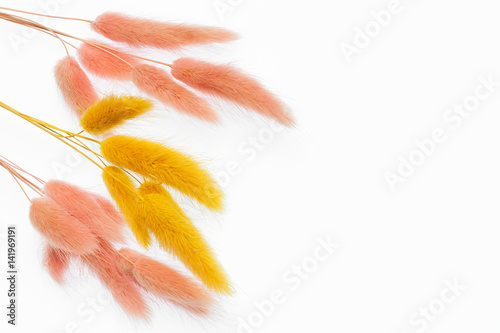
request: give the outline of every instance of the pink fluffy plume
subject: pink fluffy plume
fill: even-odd
[[[215,121],[217,117],[215,112],[211,107],[207,101],[184,87],[175,82],[175,81],[169,73],[157,67],[146,64],[142,64],[135,67],[132,74],[133,82],[140,90],[156,99],[165,105],[199,118],[210,121]]]
[[[141,318],[146,318],[150,315],[150,310],[142,293],[131,277],[121,272],[118,265],[120,259],[118,253],[111,247],[109,243],[101,241],[98,249],[94,254],[86,255],[81,257],[82,262],[88,266],[105,286],[109,289],[115,299],[128,314]]]
[[[143,288],[157,296],[167,300],[189,311],[199,315],[207,315],[213,302],[213,298],[209,292],[193,280],[164,264],[139,253],[133,250],[124,248],[119,253],[123,257],[121,266],[123,271],[127,274],[132,275]]]
[[[125,43],[133,47],[153,47],[170,50],[177,49],[190,45],[200,45],[218,42],[225,42],[237,39],[236,34],[228,30],[221,28],[179,24],[164,22],[160,22],[147,19],[137,18],[127,16],[117,13],[108,12],[100,15],[92,24],[92,29],[102,35],[114,41]]]
[[[69,266],[70,260],[72,255],[65,251],[59,249],[47,244],[44,249],[44,257],[43,262],[49,273],[54,280],[60,284],[64,283],[64,275],[67,270]]]
[[[286,110],[286,106],[275,96],[265,88],[255,79],[243,73],[239,70],[229,65],[217,65],[202,61],[189,58],[180,58],[174,62],[172,69],[172,76],[191,87],[216,97],[220,97],[240,105],[254,110],[265,116],[273,118],[283,124],[289,126],[293,125],[294,121],[290,113]]]
[[[74,185],[61,181],[51,180],[44,185],[44,194],[51,198],[67,211],[71,215],[89,227],[92,232],[103,239],[110,241],[122,242],[124,239],[123,229],[124,225],[117,224],[100,205],[93,194],[85,191]]]
[[[54,247],[76,254],[84,254],[91,253],[96,250],[98,244],[96,237],[87,226],[76,219],[72,216],[62,207],[52,199],[47,197],[41,197],[32,200],[30,208],[30,219],[32,224],[49,242]]]
[[[91,43],[84,43],[79,47],[77,52],[78,58],[84,68],[90,72],[103,78],[121,80],[130,80],[133,66],[139,64],[139,62],[136,58],[120,52],[117,49],[98,41],[91,41]]]
[[[106,198],[96,194],[92,194],[93,198],[94,198],[101,208],[109,218],[122,228],[125,224],[125,222],[123,218],[115,206],[110,200]]]
[[[99,100],[99,97],[88,77],[79,65],[75,58],[68,56],[59,61],[55,68],[55,75],[57,84],[66,102],[75,112],[79,117],[91,106]]]

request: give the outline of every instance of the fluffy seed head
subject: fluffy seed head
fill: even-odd
[[[119,256],[115,250],[106,241],[99,243],[99,248],[95,253],[81,257],[82,262],[88,266],[105,286],[110,290],[114,298],[127,313],[138,318],[148,318],[150,310],[141,291],[131,278],[120,271],[119,264]]]
[[[149,233],[142,221],[138,216],[139,206],[142,199],[139,196],[137,192],[136,186],[131,178],[120,169],[114,166],[110,166],[105,168],[102,175],[105,184],[110,194],[117,204],[131,230],[140,244],[145,248],[149,247],[151,241]]]
[[[82,115],[84,111],[98,101],[98,95],[89,79],[77,62],[73,57],[67,56],[59,61],[55,68],[55,75],[58,86],[67,104],[75,111],[78,116]]]
[[[119,252],[118,250],[119,256],[119,261],[118,265],[122,273],[135,279],[133,275],[134,263],[139,253],[133,250],[126,248],[122,248]]]
[[[225,99],[242,106],[256,111],[265,116],[273,118],[283,124],[289,126],[293,125],[294,121],[292,117],[287,111],[285,106],[282,102],[255,79],[243,73],[239,70],[229,65],[217,65],[189,58],[181,58],[174,62],[171,73],[178,80],[182,81],[187,85],[208,94]]]
[[[176,109],[187,114],[209,121],[215,121],[217,118],[216,114],[207,101],[194,93],[175,82],[169,73],[159,68],[146,64],[142,64],[134,67],[132,74],[132,80],[137,87],[146,94],[156,99],[165,105]]]
[[[96,237],[86,225],[77,220],[51,198],[46,197],[32,199],[30,210],[30,219],[32,224],[48,241],[50,245],[59,249],[72,253],[81,255],[91,253],[96,250],[98,245]]]
[[[67,270],[68,269],[71,257],[71,254],[65,251],[59,249],[47,244],[44,249],[44,257],[43,261],[44,265],[53,279],[58,283],[61,284],[64,282],[64,275]]]
[[[105,139],[101,144],[101,153],[108,161],[116,165],[136,172],[144,176],[166,184],[199,201],[211,209],[217,210],[221,210],[223,206],[223,195],[221,190],[210,174],[195,161],[185,154],[166,147],[164,145],[143,139],[122,135],[116,135]]]
[[[139,253],[133,250],[124,248],[120,250],[120,254],[127,259],[123,262],[127,266],[126,270],[131,272],[137,281],[142,287],[156,296],[170,301],[183,308],[196,314],[207,314],[212,303],[213,299],[209,292],[193,280],[170,267],[160,262]]]
[[[222,267],[216,258],[210,247],[204,239],[202,235],[183,212],[170,195],[161,184],[150,182],[145,182],[139,189],[139,193],[144,199],[139,212],[144,218],[144,223],[155,236],[162,248],[178,257],[208,288],[217,292],[224,293],[231,293],[232,289],[229,280]]]
[[[114,41],[125,43],[133,47],[155,47],[169,50],[181,48],[190,45],[200,45],[218,42],[225,42],[233,40],[237,38],[236,34],[228,30],[221,28],[190,25],[186,25],[155,21],[147,19],[135,18],[117,13],[112,13],[108,12],[100,15],[91,25],[92,29],[102,35]]]
[[[132,67],[140,63],[136,58],[128,55],[121,52],[115,48],[101,42],[92,40],[91,43],[83,43],[78,49],[77,53],[79,61],[85,69],[94,74],[104,78],[118,80],[129,80],[131,77]],[[94,46],[93,44],[97,44],[102,48]]]
[[[76,186],[62,181],[57,181],[51,180],[44,185],[44,193],[62,207],[75,218],[86,225],[96,235],[110,241],[122,242],[124,238],[122,226],[113,221],[99,205],[95,199],[92,193],[87,192]]]
[[[117,224],[120,225],[124,225],[124,221],[123,218],[118,211],[113,203],[109,200],[108,199],[96,194],[93,194],[93,196],[96,201],[106,214],[111,219]]]
[[[85,111],[80,120],[81,125],[88,133],[96,135],[101,135],[122,124],[127,120],[132,119],[145,113],[152,109],[153,104],[150,100],[133,96],[121,95],[123,96],[108,95]]]

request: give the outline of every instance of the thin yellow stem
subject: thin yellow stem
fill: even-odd
[[[54,126],[32,117],[26,115],[20,112],[0,101],[0,106],[34,125],[57,139],[70,147],[82,155],[90,161],[99,168],[104,171],[107,166],[105,162],[99,157],[103,157],[95,152],[83,143],[74,142],[70,140],[71,137],[75,139],[80,138],[86,139],[100,144],[100,142],[71,132],[60,129]],[[75,146],[75,145],[87,150],[94,154],[99,160],[103,163],[104,167],[100,166],[98,163]],[[136,193],[135,189],[130,188],[129,186],[118,179],[124,186],[134,193]],[[70,137],[64,136],[57,132],[58,131],[70,135]],[[127,170],[121,168],[121,169],[130,174]],[[137,180],[133,175],[130,176]],[[140,195],[138,196],[142,199]]]
[[[101,166],[90,157],[74,146],[69,143],[70,142],[63,140],[64,136],[58,135],[54,133],[50,130],[39,124],[33,122],[32,124],[41,129],[44,130],[44,131],[57,139],[70,147],[82,155],[102,170],[105,168]]]
[[[45,128],[50,131],[59,137],[64,139],[72,143],[73,144],[78,146],[88,151],[96,156],[99,160],[105,167],[107,166],[105,162],[100,158],[101,156],[86,145],[76,137],[71,135],[67,136],[62,135],[53,129],[51,128]],[[41,126],[45,127],[46,126],[40,125]],[[75,140],[76,142],[72,141]]]
[[[52,130],[47,129],[43,127],[43,126],[36,123],[31,123],[34,125],[48,133],[57,139],[70,147],[82,155],[90,161],[104,172],[107,166],[102,160],[100,161],[104,163],[104,167],[101,166],[90,157],[81,151],[77,148],[73,146],[69,143],[62,139],[66,137],[64,137],[52,132]],[[117,179],[119,181],[127,188],[131,191],[135,193],[136,191],[128,186],[128,185],[123,183],[121,180]],[[93,151],[87,147],[92,154],[98,154]],[[128,171],[123,169],[121,170],[123,170],[128,173]],[[138,197],[142,198],[140,195]],[[71,143],[75,144],[74,142]]]
[[[91,138],[59,128],[55,126],[38,119],[22,113],[0,101],[0,107],[1,107],[11,112],[28,121],[32,123],[35,123],[45,127],[50,128],[56,131],[62,132],[68,135],[73,137],[77,137],[83,139],[96,143],[100,144],[101,142],[92,138]]]
[[[76,137],[71,137],[67,140],[73,139],[78,142],[80,146],[86,149],[90,152],[105,166],[107,166],[107,165],[104,161],[102,156],[98,153],[93,150],[89,147],[83,142]]]
[[[77,148],[72,145],[63,139],[62,138],[64,137],[51,131],[52,130],[58,130],[64,133],[69,134],[74,136],[78,136],[77,134],[73,133],[63,130],[51,125],[32,117],[30,117],[20,112],[0,101],[0,106],[7,110],[24,119],[36,126],[57,139],[65,144],[69,146],[84,156],[101,169],[105,169],[102,167],[91,158]],[[97,140],[90,139],[93,141],[98,142]],[[48,128],[45,127],[50,127],[50,131]]]
[[[131,172],[127,170],[122,168],[122,170],[135,180],[140,184],[141,184],[140,180],[134,176]]]

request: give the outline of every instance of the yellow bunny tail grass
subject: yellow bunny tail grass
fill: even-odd
[[[144,199],[141,207],[144,220],[148,228],[156,237],[161,247],[167,251],[175,255],[210,289],[220,293],[229,294],[234,291],[225,272],[201,234],[161,184],[154,182],[148,181],[140,186],[139,193]]]
[[[201,167],[198,163],[187,155],[169,148],[161,144],[146,140],[122,135],[116,135],[105,139],[101,144],[101,153],[108,161],[118,166],[131,170],[149,178],[153,179],[170,186],[191,197],[197,200],[213,210],[222,210],[223,206],[223,193],[215,181],[206,170]]]
[[[99,135],[103,134],[115,127],[121,125],[127,120],[134,118],[145,113],[152,109],[153,104],[150,100],[138,97],[124,95],[120,96],[110,95],[105,97],[86,110],[81,118],[80,122],[83,128],[90,134]]]
[[[138,194],[133,180],[120,169],[114,166],[109,166],[104,169],[103,174],[103,179],[108,191],[117,204],[126,221],[139,243],[145,248],[149,247],[151,240],[149,233],[146,227],[138,217],[137,213],[139,209],[141,200]]]

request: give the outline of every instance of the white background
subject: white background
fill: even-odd
[[[465,119],[451,121],[448,111],[456,103],[473,102],[482,76],[500,82],[500,51],[498,7],[494,1],[403,0],[395,7],[388,1],[349,1],[221,0],[228,10],[222,14],[215,9],[216,0],[150,1],[93,1],[61,0],[56,14],[91,19],[108,10],[161,19],[228,27],[242,35],[238,42],[184,53],[216,62],[231,62],[260,78],[290,106],[297,119],[297,128],[269,130],[271,122],[249,113],[222,107],[220,125],[209,125],[158,107],[154,115],[123,131],[162,140],[199,158],[226,183],[227,208],[224,214],[213,215],[185,202],[187,211],[213,245],[237,288],[236,296],[220,299],[220,308],[210,320],[193,319],[166,306],[156,310],[150,324],[130,320],[113,301],[91,308],[88,303],[103,289],[95,279],[77,270],[64,288],[52,281],[41,265],[41,239],[28,222],[28,201],[7,173],[0,174],[1,193],[2,268],[6,261],[5,232],[7,223],[18,225],[19,272],[18,327],[5,325],[6,282],[1,278],[2,325],[10,332],[301,332],[494,332],[500,330],[499,209],[500,86],[496,86]],[[10,23],[0,22],[0,99],[24,112],[76,132],[79,126],[54,85],[53,66],[65,53],[58,41],[42,35],[28,36]],[[60,142],[3,110],[0,114],[0,153],[45,180],[60,177],[90,190],[105,194],[98,169],[87,161],[75,159]],[[428,140],[437,128],[446,136],[392,192],[385,178],[388,172],[396,173],[402,158],[423,156],[415,142]],[[85,23],[50,20],[47,24],[83,37],[97,37]],[[42,1],[3,1],[1,5],[43,12]],[[99,81],[100,92],[137,92],[131,85]],[[397,8],[387,25],[381,29],[370,12],[389,8]],[[316,256],[319,240],[334,240],[340,246],[327,256]],[[180,55],[149,51],[150,56],[169,62]],[[348,61],[341,49],[347,44],[356,45],[358,52]],[[260,135],[255,155],[240,153],[241,146],[248,149]],[[467,288],[453,294],[446,285],[455,282]],[[361,46],[359,29],[374,29]],[[270,307],[271,294],[282,292],[281,302]],[[26,38],[17,49],[9,39],[14,35]],[[235,160],[239,167],[233,176],[224,173]],[[291,271],[295,266],[310,271],[299,278]],[[175,264],[165,253],[153,251],[154,256]],[[264,311],[256,303],[269,305]]]

